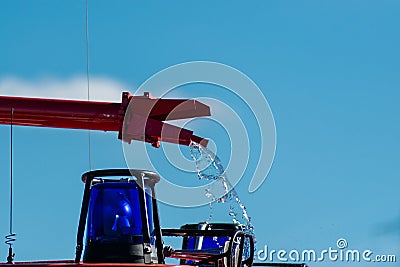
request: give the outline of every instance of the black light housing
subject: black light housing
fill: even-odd
[[[253,262],[254,254],[254,242],[253,235],[243,231],[243,226],[239,224],[229,223],[208,223],[203,222],[196,224],[188,224],[184,225],[179,229],[163,229],[162,232],[164,236],[178,236],[183,237],[182,250],[174,250],[167,256],[174,258],[180,259],[180,264],[186,265],[203,266],[208,266],[242,267],[244,266],[251,267]]]
[[[126,263],[164,263],[163,245],[154,186],[160,179],[159,175],[151,171],[128,169],[108,169],[86,172],[82,177],[85,187],[78,229],[75,262],[79,262],[83,251],[83,238],[87,224],[86,243],[83,261],[92,263],[99,262]]]

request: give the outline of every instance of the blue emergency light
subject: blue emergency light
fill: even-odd
[[[179,236],[183,237],[182,250],[174,250],[169,253],[170,257],[180,259],[180,264],[185,265],[200,266],[205,267],[214,266],[235,267],[252,266],[254,255],[254,242],[253,235],[243,231],[243,225],[231,223],[210,223],[203,222],[196,224],[188,224],[184,225],[179,229],[163,229],[163,234],[167,236]]]
[[[103,262],[138,263],[164,263],[162,252],[163,247],[154,187],[160,178],[156,173],[142,170],[113,169],[111,170],[98,170],[85,173],[81,178],[85,183],[85,188],[78,231],[76,257],[75,261],[79,263],[83,248],[83,240],[86,224],[86,241],[83,261],[88,263]],[[110,179],[111,175],[115,179]]]

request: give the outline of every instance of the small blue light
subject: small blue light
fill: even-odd
[[[203,240],[202,245],[202,249],[206,249],[223,248],[224,246],[226,241],[230,240],[229,239],[228,237],[224,237],[218,236],[220,237],[214,236],[216,237],[204,237]]]
[[[186,249],[197,249],[196,246],[196,241],[201,243],[199,245],[199,249],[210,249],[223,248],[227,240],[228,241],[229,241],[229,237],[221,236],[216,236],[214,237],[204,237],[201,239],[198,237],[189,237],[187,241],[187,245]]]

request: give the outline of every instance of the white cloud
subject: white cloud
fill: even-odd
[[[83,76],[77,76],[65,79],[51,78],[46,78],[29,80],[11,76],[4,77],[0,77],[0,95],[30,97],[68,99],[87,100],[87,79]],[[95,76],[90,78],[90,100],[104,101],[117,102],[121,102],[121,92],[126,91],[134,92],[135,91],[122,82],[106,77]]]

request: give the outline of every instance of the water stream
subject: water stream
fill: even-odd
[[[199,179],[212,180],[213,182],[207,188],[205,193],[207,197],[211,198],[210,207],[210,213],[206,221],[210,223],[213,218],[213,205],[221,203],[228,206],[229,204],[229,209],[228,213],[234,223],[240,223],[243,227],[243,231],[253,235],[254,237],[254,227],[251,221],[251,219],[244,204],[240,199],[236,191],[227,178],[224,168],[219,158],[212,152],[200,144],[192,142],[190,146],[191,157],[195,160],[196,168]]]

